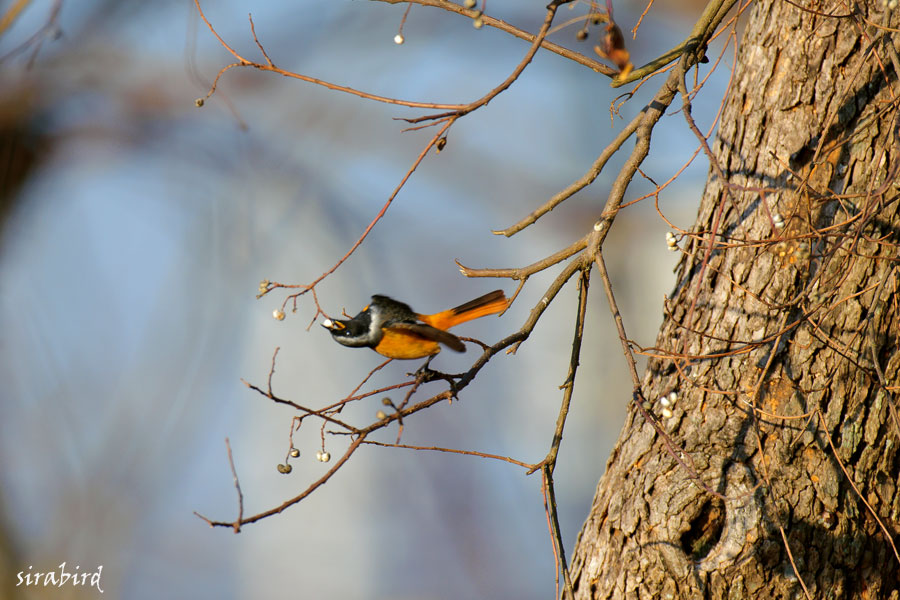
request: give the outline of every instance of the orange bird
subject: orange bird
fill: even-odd
[[[371,303],[352,319],[336,320],[327,319],[322,324],[339,344],[351,347],[369,347],[386,357],[400,359],[416,359],[434,355],[440,352],[442,343],[454,351],[465,352],[465,346],[461,339],[446,330],[457,325],[480,317],[498,313],[506,309],[508,302],[502,290],[497,290],[451,309],[429,315],[417,314],[406,304],[382,295],[373,295]]]

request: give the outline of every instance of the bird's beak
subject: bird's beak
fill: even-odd
[[[346,328],[345,322],[339,321],[335,321],[330,319],[326,319],[322,322],[322,326],[328,330],[333,333],[343,330]]]

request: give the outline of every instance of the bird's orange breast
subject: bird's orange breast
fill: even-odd
[[[415,359],[430,356],[440,352],[440,346],[438,342],[423,337],[409,332],[391,330],[386,328],[382,339],[374,349],[378,353],[389,358],[400,359]]]

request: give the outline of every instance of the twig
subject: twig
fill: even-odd
[[[540,300],[532,309],[527,319],[520,332],[525,334],[520,341],[517,341],[507,352],[514,355],[519,346],[523,343],[535,326],[543,313],[568,280],[581,269],[585,267],[586,257],[582,255],[571,261],[560,273],[544,293]]]
[[[589,286],[590,268],[589,264],[581,269],[579,283],[578,305],[569,368],[565,381],[561,387],[564,391],[554,434],[548,454],[543,461],[529,470],[528,475],[541,468],[545,507],[553,541],[554,553],[558,563],[557,578],[560,570],[564,576],[564,598],[574,598],[574,593],[565,554],[559,523],[558,510],[555,499],[553,476],[574,389],[575,378],[580,359],[580,355],[583,337]]]
[[[356,428],[350,425],[332,417],[325,413],[326,409],[314,410],[301,405],[293,401],[281,398],[269,392],[263,390],[257,386],[241,379],[241,381],[244,385],[277,403],[287,405],[306,414],[306,416],[316,416],[326,420],[337,426],[341,427],[352,433],[358,432]]]
[[[244,509],[243,504],[243,496],[235,466],[229,438],[226,436],[225,441],[228,458],[233,477],[235,487],[238,498],[238,507],[239,505],[238,517],[234,524],[234,533],[240,533],[240,524],[243,518],[243,513]]]
[[[614,77],[618,72],[617,70],[582,54],[546,40],[542,40],[541,48],[557,54],[609,77]],[[377,0],[389,4],[399,4],[407,2],[438,8],[464,16],[472,20],[477,14],[475,10],[467,9],[459,4],[445,0]],[[527,42],[534,42],[536,35],[520,29],[504,21],[482,13],[481,17],[485,25],[495,28]]]
[[[545,516],[549,533],[551,538],[551,547],[554,559],[555,574],[555,586],[556,588],[554,598],[559,598],[559,586],[561,566],[559,555],[557,548],[557,543],[554,531],[548,499],[546,479],[542,471],[542,477],[541,488],[545,512]]]
[[[353,397],[370,378],[378,371],[390,363],[394,359],[388,358],[387,360],[381,363],[370,371],[358,385],[352,390],[348,396],[348,398]]]
[[[640,380],[633,355],[627,339],[623,321],[614,296],[613,289],[602,253],[599,249],[594,259],[599,271],[600,275],[608,301],[608,305],[614,319],[618,333],[619,338],[632,380],[633,385],[635,389],[640,389]]]
[[[812,597],[805,583],[799,573],[799,570],[794,559],[786,533],[783,526],[779,523],[778,528],[783,541],[783,545],[788,555],[791,566],[806,596],[807,600],[812,600]]]
[[[431,149],[456,120],[450,118],[419,154],[380,210],[368,225],[362,234],[345,254],[330,268],[309,284],[282,284],[272,283],[267,287],[265,294],[277,288],[301,288],[300,292],[287,296],[284,302],[297,297],[313,290],[315,286],[338,269],[356,250],[363,242],[377,223],[381,220],[396,197]]]
[[[546,495],[547,509],[550,516],[551,530],[558,553],[560,566],[563,575],[564,587],[564,597],[568,599],[574,598],[574,592],[565,555],[565,551],[558,519],[558,510],[556,504],[555,494],[552,476],[552,471],[549,465],[545,464],[541,468]]]
[[[645,116],[642,111],[628,123],[612,142],[607,145],[585,174],[580,178],[553,196],[543,205],[515,224],[505,229],[492,231],[493,234],[509,237],[524,229],[535,222],[541,217],[569,198],[595,181],[609,160],[636,130]]]
[[[432,451],[487,458],[507,462],[527,469],[532,467],[533,465],[505,456],[481,452],[433,446],[428,447],[411,445],[396,443],[389,443],[366,440],[364,444],[379,446],[389,448],[396,448],[427,451]]]
[[[632,377],[633,389],[633,402],[646,421],[654,428],[664,443],[670,455],[690,476],[693,481],[708,493],[723,500],[729,500],[726,496],[714,490],[704,482],[696,469],[683,458],[684,452],[676,448],[674,443],[655,417],[643,405],[643,396],[635,363],[627,338],[622,320],[614,296],[611,282],[601,253],[598,249],[594,258],[596,264],[597,264],[607,297],[610,310],[614,318],[625,357]]]
[[[268,55],[265,49],[259,40],[257,36],[254,23],[251,14],[248,14],[248,17],[251,29],[252,36],[255,43],[266,60],[267,64],[271,67],[274,67],[274,64]]]
[[[878,379],[880,385],[887,395],[886,399],[893,422],[898,434],[900,434],[900,418],[897,413],[897,409],[894,402],[893,395],[888,385],[881,367],[873,341],[870,338],[869,345],[872,359]]]
[[[554,265],[559,263],[585,249],[588,243],[588,236],[585,236],[569,246],[526,267],[507,269],[477,269],[466,267],[456,260],[460,272],[467,277],[482,277],[505,278],[523,281],[532,275]]]
[[[268,376],[267,388],[269,397],[273,397],[272,384],[272,380],[275,370],[276,358],[279,351],[281,347],[276,347],[272,357],[271,365],[270,370]]]
[[[58,26],[58,17],[62,4],[62,0],[55,0],[43,25],[32,34],[29,38],[0,57],[0,64],[33,45],[34,49],[27,63],[29,67],[33,64],[44,40],[51,36],[55,31],[59,31]],[[0,25],[0,35],[18,17],[18,12],[28,4],[30,0],[19,0],[16,4],[12,5],[3,16]]]
[[[687,39],[672,49],[641,67],[633,69],[630,73],[623,77],[617,77],[612,80],[611,87],[616,88],[641,79],[657,71],[686,54],[696,53],[698,49],[703,47],[708,40],[712,33],[738,0],[710,0]],[[695,56],[694,61],[699,60],[700,56]]]
[[[527,472],[530,474],[542,466],[547,466],[551,475],[554,471],[574,388],[575,379],[580,360],[580,355],[583,337],[589,286],[590,270],[589,266],[581,270],[578,289],[578,307],[576,311],[576,320],[568,373],[564,382],[560,387],[564,391],[550,450],[544,460]]]
[[[15,0],[15,1],[0,18],[0,34],[3,34],[12,24],[18,17],[21,12],[31,3],[31,0]]]
[[[884,534],[899,564],[900,564],[900,554],[893,540],[893,534],[889,531],[880,518],[877,513],[865,498],[857,486],[840,457],[832,441],[830,432],[821,410],[817,411],[825,438],[832,451],[834,457],[845,476],[847,481],[861,501],[871,514]]]
[[[247,518],[239,518],[236,522],[213,521],[195,512],[197,516],[204,520],[211,526],[231,527],[239,530],[240,526],[256,522],[269,516],[280,513],[287,508],[301,501],[330,479],[344,464],[362,443],[365,439],[365,434],[361,435],[352,442],[342,457],[320,478],[314,482],[298,495],[284,502],[279,506]]]
[[[464,105],[430,103],[410,101],[376,95],[332,83],[279,68],[273,64],[266,54],[267,64],[257,63],[242,56],[223,39],[208,20],[200,5],[200,0],[193,1],[203,21],[225,50],[229,52],[238,62],[227,65],[220,70],[211,88],[205,98],[211,97],[215,90],[219,77],[230,69],[240,67],[251,67],[259,70],[272,72],[287,77],[318,85],[328,89],[354,95],[366,99],[384,103],[415,108],[442,110],[456,110]]]
[[[789,4],[803,11],[820,16],[828,18],[833,18],[840,19],[849,18],[853,16],[855,12],[851,12],[843,15],[834,15],[821,12],[812,9],[801,5],[791,0],[784,0]]]
[[[235,534],[240,533],[241,525],[243,522],[243,513],[244,509],[243,502],[243,496],[235,466],[229,438],[226,436],[225,441],[227,451],[227,455],[229,462],[238,499],[238,516],[236,520],[228,525],[232,526]],[[218,526],[220,523],[212,521],[194,510],[194,514],[206,522],[211,526]]]
[[[631,31],[634,39],[636,39],[637,30],[638,30],[642,22],[643,18],[647,15],[653,4],[654,0],[650,0],[640,16],[635,26]]]
[[[511,86],[519,77],[535,56],[552,25],[557,10],[560,5],[570,2],[572,0],[552,0],[546,8],[547,12],[543,23],[531,46],[526,54],[506,79],[482,97],[464,106],[449,109],[449,112],[406,119],[409,123],[419,123],[453,116],[461,117],[486,105],[492,100]]]

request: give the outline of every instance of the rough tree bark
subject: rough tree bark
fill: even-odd
[[[695,226],[682,246],[685,251],[639,398],[671,438],[667,442],[633,404],[577,543],[571,567],[576,598],[900,598],[900,494],[898,490],[900,426],[897,415],[900,356],[898,165],[900,161],[898,128],[900,12],[879,1],[797,0],[806,10],[782,0],[761,0],[751,7],[713,153],[731,188],[711,169]],[[703,490],[696,476],[725,500]]]

